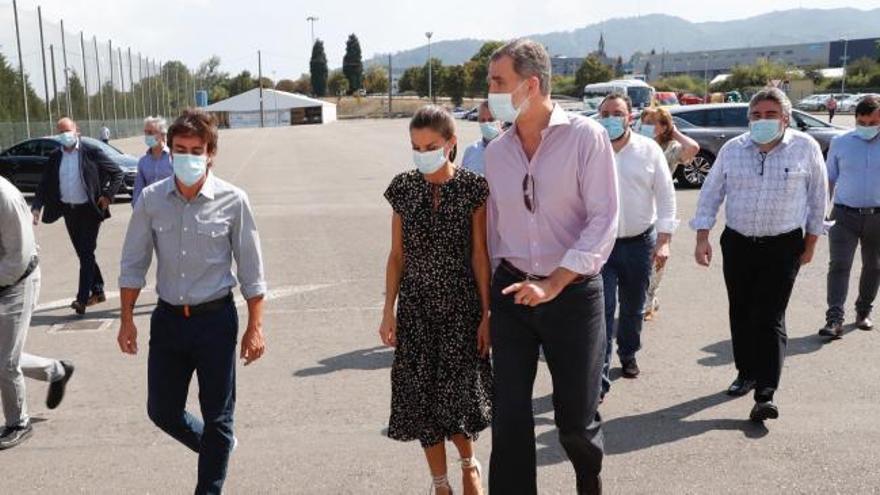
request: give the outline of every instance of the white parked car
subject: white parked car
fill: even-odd
[[[839,103],[838,108],[839,112],[851,113],[855,111],[855,109],[858,104],[864,97],[869,96],[877,96],[879,95],[868,93],[870,94],[859,94],[853,95],[845,99]]]

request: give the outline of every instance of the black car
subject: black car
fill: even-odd
[[[682,186],[696,188],[701,187],[713,164],[720,148],[728,141],[749,131],[748,103],[733,103],[731,104],[708,104],[673,107],[668,109],[672,115],[676,125],[682,133],[694,139],[701,146],[698,155],[689,163],[679,165],[674,175]],[[805,132],[816,140],[826,156],[831,140],[835,137],[848,131],[848,129],[825,122],[799,110],[793,110],[790,127]]]
[[[50,154],[61,147],[60,143],[54,136],[39,138],[34,138],[18,143],[0,153],[0,175],[6,178],[22,192],[35,192],[40,181]],[[88,137],[80,137],[82,141],[91,146],[99,148],[123,171],[123,183],[118,193],[131,195],[137,171],[138,159],[121,151],[110,145]]]

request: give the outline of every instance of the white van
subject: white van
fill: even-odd
[[[584,87],[583,98],[584,110],[597,110],[600,103],[608,94],[615,93],[620,93],[627,94],[632,101],[633,109],[641,109],[650,106],[654,100],[655,89],[644,81],[633,79],[626,79],[624,80],[613,80],[608,82],[589,84]]]

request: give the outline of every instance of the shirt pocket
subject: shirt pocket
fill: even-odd
[[[197,223],[198,246],[200,250],[200,254],[204,256],[206,261],[210,263],[222,263],[230,259],[231,245],[229,234],[230,230],[229,224],[220,222]]]
[[[803,168],[796,166],[794,167],[785,168],[776,171],[774,175],[777,189],[780,193],[785,194],[788,198],[792,198],[801,192],[806,190],[806,185],[810,176],[810,172]]]
[[[152,228],[154,235],[158,238],[162,238],[170,235],[176,232],[176,230],[174,222],[166,221],[154,221],[152,224]]]

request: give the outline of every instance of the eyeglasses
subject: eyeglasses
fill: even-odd
[[[524,177],[522,184],[524,203],[529,212],[535,213],[534,212],[537,206],[535,191],[535,184],[534,177],[528,172]]]

